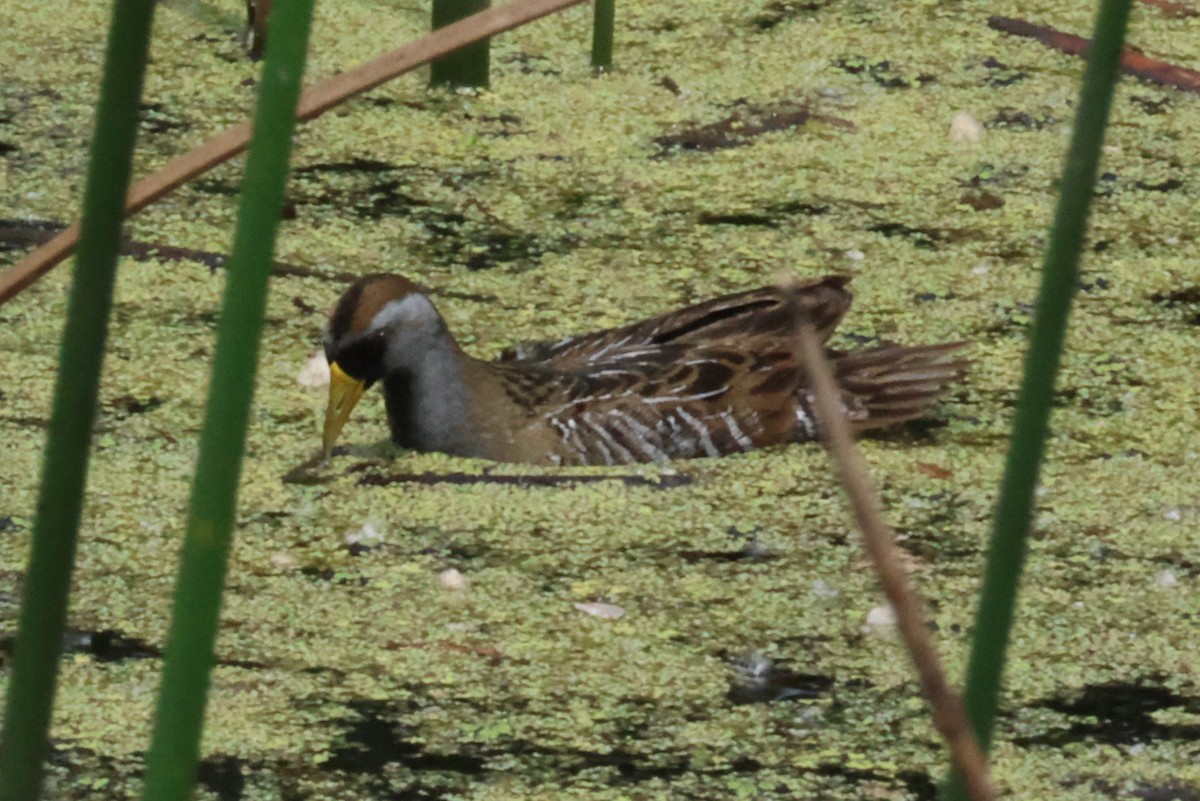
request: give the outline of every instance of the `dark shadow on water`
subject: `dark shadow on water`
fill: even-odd
[[[732,704],[739,705],[811,699],[824,695],[834,684],[833,676],[797,672],[760,655],[748,655],[735,660],[732,665],[730,687],[725,698]]]
[[[419,746],[406,739],[404,725],[397,720],[404,712],[386,702],[366,700],[352,703],[349,707],[356,717],[348,726],[344,736],[345,744],[334,751],[326,767],[343,772],[377,775],[390,763],[400,763],[415,771],[426,770],[458,773],[468,775],[481,775],[485,770],[482,757],[463,753],[451,754],[427,754]]]
[[[1169,781],[1163,784],[1153,784],[1149,782],[1140,782],[1132,787],[1114,784],[1101,780],[1095,780],[1091,782],[1091,787],[1106,798],[1123,799],[1136,799],[1140,801],[1200,801],[1200,788],[1175,781]]]
[[[684,474],[667,474],[656,477],[621,474],[610,475],[594,474],[579,475],[561,474],[527,475],[443,473],[364,475],[358,481],[359,486],[385,486],[408,483],[427,485],[447,484],[452,485],[494,484],[528,488],[546,487],[619,481],[627,486],[642,486],[657,489],[668,489],[692,484],[692,478]],[[347,472],[356,472],[353,467]]]
[[[736,562],[759,563],[777,560],[781,556],[759,538],[760,531],[757,527],[745,532],[731,526],[727,529],[727,533],[732,541],[741,543],[739,547],[719,550],[682,550],[678,555],[688,563],[709,562]]]
[[[125,635],[118,631],[110,629],[93,631],[69,631],[64,635],[63,648],[64,653],[89,655],[99,662],[115,662],[161,658],[162,654],[159,648],[138,638]]]
[[[1023,746],[1045,746],[1060,747],[1070,743],[1093,741],[1110,745],[1129,745],[1165,740],[1189,742],[1200,740],[1200,724],[1168,725],[1153,720],[1152,713],[1165,709],[1179,708],[1192,714],[1200,714],[1200,698],[1179,696],[1167,688],[1153,685],[1114,682],[1103,684],[1086,685],[1078,695],[1055,697],[1031,704],[1080,719],[1067,727],[1055,729],[1040,734],[1016,738],[1013,743]]]
[[[243,773],[244,760],[228,755],[206,757],[200,762],[197,774],[197,784],[215,793],[220,801],[241,801],[244,796],[246,782]]]

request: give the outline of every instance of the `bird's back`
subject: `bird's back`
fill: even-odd
[[[545,459],[557,464],[612,464],[724,455],[794,440],[807,423],[798,404],[803,376],[793,342],[796,311],[785,292],[793,291],[797,302],[826,338],[851,304],[844,277],[830,277],[789,290],[769,287],[717,298],[635,324],[515,349],[491,365],[509,403],[525,417],[525,425],[509,426],[515,433],[510,448],[515,453],[545,452]]]

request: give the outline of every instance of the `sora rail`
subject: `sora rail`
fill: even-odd
[[[405,277],[381,274],[358,279],[343,295],[332,311],[324,344],[332,375],[323,446],[328,454],[365,389],[381,384],[393,440],[401,447],[509,462],[557,465],[609,465],[722,455],[817,438],[808,380],[795,347],[796,320],[803,314],[825,342],[852,303],[846,277],[830,276],[788,287],[771,286],[715,298],[630,325],[511,349],[492,361],[478,360],[462,350],[425,292]],[[827,348],[848,416],[856,430],[880,428],[920,417],[964,370],[960,342],[925,346],[890,345],[846,352]]]

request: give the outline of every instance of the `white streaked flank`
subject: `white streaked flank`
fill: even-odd
[[[612,455],[609,445],[618,452],[625,464],[639,461],[629,449],[617,441],[610,431],[609,432],[601,422],[596,421],[590,413],[585,413],[582,417],[583,422],[587,424],[598,436],[597,444],[604,450],[607,459],[611,459]],[[609,464],[614,463],[609,460]]]
[[[720,451],[716,448],[707,429],[699,419],[692,415],[682,408],[678,408],[675,413],[693,428],[697,436],[699,443],[704,450],[705,454],[709,456],[716,456],[720,455]]]
[[[747,451],[753,447],[753,442],[745,433],[738,424],[732,412],[731,408],[726,408],[720,412],[718,416],[722,420],[740,448]]]
[[[662,462],[668,457],[659,444],[658,432],[651,429],[623,410],[615,409],[607,414],[613,427],[619,429],[629,440],[649,461]]]

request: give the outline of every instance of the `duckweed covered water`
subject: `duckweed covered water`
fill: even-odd
[[[498,39],[490,93],[429,93],[420,74],[392,83],[301,129],[275,278],[204,749],[200,798],[692,798],[931,799],[945,760],[900,645],[863,622],[880,602],[823,452],[805,446],[659,467],[572,471],[590,480],[565,484],[559,472],[392,451],[378,398],[366,399],[344,433],[346,446],[313,482],[284,481],[318,447],[322,392],[295,381],[347,276],[391,269],[424,282],[465,347],[488,356],[513,343],[629,321],[683,302],[771,281],[778,270],[851,273],[857,298],[838,342],[970,340],[972,373],[931,419],[864,445],[953,675],[960,675],[1033,291],[1082,63],[986,28],[987,14],[1006,14],[1085,33],[1091,10],[1042,6],[621,3],[616,73],[594,78],[588,63],[590,8]],[[1200,693],[1194,655],[1199,540],[1196,352],[1199,272],[1194,225],[1200,121],[1194,96],[1128,80],[1119,89],[1068,353],[996,745],[996,778],[1014,799],[1190,797],[1200,793]],[[217,314],[239,180],[237,164],[223,167],[132,220],[118,291],[59,703],[49,799],[136,797]],[[76,212],[107,5],[97,2],[1,8],[0,258],[14,262],[32,230],[68,222]],[[64,269],[0,309],[0,688],[15,620],[64,305]],[[241,5],[177,0],[159,11],[138,165],[146,172],[249,112],[256,68],[240,51]],[[327,76],[422,32],[427,12],[385,2],[319,5],[309,77]],[[1140,7],[1130,43],[1191,68],[1196,24]],[[951,120],[965,111],[984,126],[979,142],[950,140]],[[619,620],[593,618],[573,606],[588,601],[620,606]],[[466,577],[465,589],[438,582],[449,567]]]

